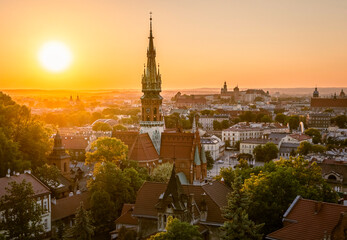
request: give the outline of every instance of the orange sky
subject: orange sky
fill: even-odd
[[[153,23],[157,60],[160,64],[164,89],[212,87],[221,87],[225,80],[231,88],[238,83],[241,88],[284,87],[312,87],[316,84],[320,87],[347,87],[347,0],[341,0],[193,0],[137,0],[128,1],[106,0],[0,0],[0,88],[73,89],[105,89],[140,88],[141,79],[148,41],[149,28],[148,13],[153,11]],[[37,52],[44,43],[53,40],[61,41],[69,46],[74,56],[73,65],[64,73],[51,73],[42,68],[37,59]]]

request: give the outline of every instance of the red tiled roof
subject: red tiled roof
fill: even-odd
[[[347,108],[347,98],[311,98],[311,107],[324,108],[334,107]]]
[[[77,209],[80,205],[81,202],[83,202],[83,207],[88,210],[91,207],[90,202],[90,193],[88,192],[83,192],[85,193],[77,194],[73,195],[73,196],[60,199],[56,200],[56,204],[51,203],[52,213],[52,221],[54,221],[65,218],[69,216],[71,216],[75,214]]]
[[[21,183],[24,179],[27,182],[31,183],[33,188],[34,194],[34,196],[49,194],[50,192],[49,188],[34,176],[30,174],[26,173],[17,176],[15,175],[13,176],[0,178],[0,197],[6,195],[7,193],[6,188],[9,188],[9,183],[12,182]]]
[[[271,233],[267,236],[269,239],[292,240],[302,239],[309,240],[316,240],[323,239],[325,234],[330,234],[334,228],[338,223],[340,216],[340,212],[347,212],[347,206],[336,204],[321,202],[305,199],[300,198],[293,207],[289,213],[285,218],[285,227]],[[319,204],[321,204],[320,210],[317,211]]]
[[[214,181],[213,183],[204,185],[182,185],[184,193],[188,195],[193,193],[195,201],[198,206],[202,200],[202,194],[206,192],[206,202],[208,210],[207,218],[206,222],[223,224],[224,220],[222,216],[221,208],[227,205],[227,195],[230,191],[230,189],[220,182]],[[145,182],[139,190],[137,196],[133,213],[133,215],[140,217],[140,216],[144,217],[155,218],[157,217],[157,211],[155,206],[158,201],[161,194],[165,192],[167,185],[166,183]]]
[[[192,158],[192,154],[194,139],[194,133],[163,132],[161,138],[161,144],[160,157],[164,159],[174,159],[172,158],[181,159],[190,159]]]
[[[132,132],[128,131],[126,132],[115,132],[114,136],[122,141],[127,145],[129,150],[128,155],[129,159],[132,160],[141,161],[158,160],[159,156],[148,134],[148,133],[139,134],[138,132]]]
[[[138,222],[137,218],[133,217],[132,215],[134,204],[124,204],[122,210],[121,216],[115,220],[116,225],[117,224],[121,224],[136,225],[138,224]]]
[[[87,137],[81,136],[62,136],[62,143],[65,148],[65,149],[69,149],[78,150],[83,149],[85,150],[87,148],[88,144],[88,138]]]
[[[289,136],[299,141],[303,141],[306,140],[311,139],[311,137],[305,134],[290,134]]]

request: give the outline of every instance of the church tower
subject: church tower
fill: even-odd
[[[150,28],[149,45],[147,51],[147,66],[145,66],[144,72],[142,76],[142,88],[143,96],[141,97],[142,113],[142,118],[140,124],[140,133],[148,133],[154,145],[158,154],[160,154],[161,134],[164,130],[164,124],[162,110],[162,96],[160,95],[161,89],[161,75],[159,71],[159,65],[157,72],[156,59],[156,51],[154,47],[152,29],[152,16],[150,16]]]
[[[62,175],[69,179],[70,177],[70,157],[65,151],[65,149],[62,143],[62,139],[59,133],[60,132],[57,132],[54,139],[54,145],[53,150],[49,156],[48,157],[48,163],[55,166],[61,171]]]

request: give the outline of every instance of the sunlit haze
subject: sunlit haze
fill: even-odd
[[[0,80],[0,88],[41,89],[141,89],[141,76],[146,58],[149,30],[149,12],[153,11],[153,26],[154,42],[163,82],[162,89],[172,89],[210,87],[214,88],[221,87],[225,80],[231,88],[237,84],[242,88],[297,87],[347,87],[347,0],[289,0],[241,1],[223,0],[211,1],[203,0],[171,1],[151,0],[147,1],[87,0],[28,0],[24,1],[2,0],[0,4]],[[38,61],[38,54],[44,44],[56,40],[68,49],[62,60],[43,60]],[[53,54],[63,52],[54,47]],[[51,56],[52,52],[47,51],[42,55]]]

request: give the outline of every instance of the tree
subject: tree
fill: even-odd
[[[293,116],[290,116],[288,120],[289,126],[291,130],[296,129],[299,127],[300,119],[299,121],[299,116],[295,115],[291,115]]]
[[[190,224],[186,222],[182,222],[178,219],[176,218],[172,218],[172,215],[167,218],[168,222],[166,228],[166,232],[162,232],[158,233],[155,235],[150,237],[149,240],[165,240],[190,239],[201,240],[202,238],[197,226],[191,225]]]
[[[230,127],[230,125],[229,120],[223,120],[221,123],[221,129],[226,129]]]
[[[93,131],[101,131],[105,132],[108,131],[112,131],[112,127],[107,123],[102,122],[98,122],[94,124],[92,128]]]
[[[129,203],[134,202],[135,198],[133,194],[134,190],[131,187],[131,179],[123,173],[123,172],[115,163],[111,162],[104,162],[100,163],[96,163],[94,169],[94,179],[87,184],[90,190],[92,195],[96,192],[103,190],[109,194],[110,199],[113,203],[115,208],[116,214],[114,214],[114,218],[118,217],[124,203]]]
[[[127,159],[128,147],[120,140],[115,138],[105,137],[101,137],[92,143],[91,148],[92,149],[97,149],[93,152],[88,152],[86,155],[86,162],[89,164],[95,162],[114,162],[118,164],[120,164],[121,161],[125,161]]]
[[[276,158],[277,158],[278,150],[277,146],[274,143],[270,142],[269,142],[264,145],[265,146],[260,145],[256,146],[253,151],[256,161],[267,162],[268,162]]]
[[[266,122],[271,122],[272,121],[269,115],[264,115],[261,119],[260,121],[263,122],[268,123]]]
[[[34,192],[31,183],[27,182],[24,179],[21,183],[13,182],[15,181],[9,183],[10,188],[6,188],[6,194],[0,198],[0,211],[2,214],[2,221],[0,221],[0,229],[6,230],[8,235],[9,239],[38,239],[43,232],[43,227],[41,221],[42,221],[41,216],[43,212],[41,206],[37,204],[34,198]]]
[[[123,126],[125,125],[119,124],[117,126],[116,124],[113,128],[113,133],[117,131],[127,131],[128,130],[127,127]]]
[[[314,128],[310,128],[305,130],[305,134],[312,137],[312,140],[314,144],[317,144],[321,142],[321,134],[319,130]]]
[[[240,152],[240,142],[241,144],[240,140],[239,140],[235,142],[234,146],[238,152],[239,150]]]
[[[242,182],[241,178],[235,174],[236,175],[232,183],[232,190],[228,196],[228,202],[227,206],[223,210],[223,216],[226,220],[221,228],[222,232],[221,238],[227,240],[234,240],[242,239],[249,240],[262,239],[262,234],[258,232],[263,226],[263,224],[256,225],[253,221],[249,219],[248,214],[248,210],[251,203],[247,192],[243,190]]]
[[[39,167],[34,171],[34,175],[41,181],[46,185],[52,189],[58,187],[59,183],[58,178],[61,173],[60,171],[57,167],[52,165],[45,164],[41,167]]]
[[[153,170],[150,175],[150,177],[151,181],[158,182],[168,182],[169,179],[171,175],[173,164],[167,162],[160,165],[159,165],[155,168]]]
[[[286,120],[286,116],[282,113],[278,113],[275,118],[275,121],[281,123],[281,124],[285,124]]]
[[[136,240],[137,236],[137,235],[136,231],[131,229],[127,229],[127,228],[123,226],[119,229],[118,238],[116,239],[123,240]]]
[[[91,223],[91,219],[88,212],[84,209],[83,204],[82,202],[80,206],[77,210],[76,215],[74,219],[75,225],[72,226],[66,233],[64,237],[64,239],[85,240],[91,240],[94,233],[94,228]]]
[[[310,142],[304,141],[303,143],[302,141],[297,149],[297,153],[301,155],[306,155],[312,151],[312,144],[308,143]]]
[[[244,185],[245,190],[250,194],[251,203],[248,213],[250,218],[258,224],[265,223],[263,230],[267,234],[282,227],[282,219],[283,215],[297,195],[300,195],[304,198],[320,201],[331,202],[337,202],[338,196],[331,188],[322,177],[321,172],[321,168],[315,163],[311,164],[299,156],[298,158],[282,159],[278,161],[266,163],[258,173],[251,174],[250,177],[245,180]]]
[[[347,116],[345,115],[339,115],[341,116],[337,116],[331,119],[331,123],[339,127],[340,128],[346,128],[347,126]]]
[[[207,170],[211,170],[213,168],[214,160],[211,155],[211,152],[210,151],[206,151],[205,154],[206,154],[207,166]]]
[[[42,124],[37,118],[32,116],[29,108],[17,104],[8,96],[0,92],[0,177],[5,176],[8,169],[19,172],[30,168],[35,169],[46,161],[46,154],[50,151],[51,147],[49,136],[51,135],[51,131]]]
[[[220,122],[216,120],[214,120],[213,123],[213,128],[215,131],[220,130],[222,130],[222,126]]]
[[[110,230],[113,224],[114,219],[114,215],[116,215],[116,211],[114,203],[111,200],[110,196],[107,192],[102,189],[94,191],[93,192],[91,196],[91,216],[93,221],[93,225],[97,228],[95,228],[95,232],[101,233]]]

